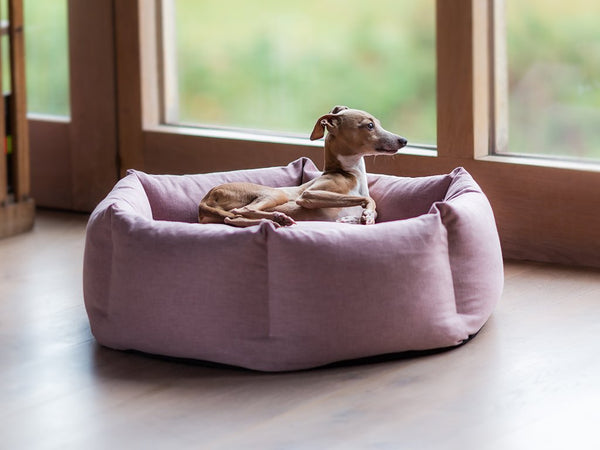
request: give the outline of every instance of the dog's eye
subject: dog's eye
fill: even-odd
[[[371,122],[369,124],[368,122],[367,128],[370,130],[374,129],[374,124],[375,123]]]

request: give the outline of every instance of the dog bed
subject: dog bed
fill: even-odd
[[[501,250],[492,210],[485,195],[467,172],[460,167],[449,174],[419,178],[369,175],[370,193],[377,203],[378,223],[368,226],[322,222],[304,222],[278,229],[268,222],[246,228],[197,223],[197,203],[211,187],[224,182],[249,181],[272,186],[298,185],[320,174],[310,159],[302,158],[282,167],[197,175],[151,175],[131,170],[93,211],[87,227],[84,262],[84,299],[93,334],[100,344],[116,349],[128,349],[173,357],[190,358],[267,371],[297,370],[324,365],[338,361],[413,350],[425,350],[459,345],[481,329],[502,293],[503,269]]]

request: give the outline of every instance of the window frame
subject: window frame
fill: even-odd
[[[371,172],[402,176],[424,176],[448,172],[458,166],[465,167],[482,187],[493,207],[505,257],[600,267],[600,213],[593,207],[600,204],[600,165],[535,158],[494,155],[492,150],[506,147],[506,74],[504,0],[436,0],[437,92],[437,152],[413,148],[393,158],[367,158],[367,169]],[[37,169],[59,145],[60,135],[71,141],[67,150],[61,148],[70,166],[60,168],[61,179],[53,192],[70,192],[69,209],[91,210],[126,169],[133,168],[153,173],[196,173],[280,165],[305,155],[319,164],[322,160],[322,144],[300,139],[281,139],[250,134],[169,126],[161,124],[161,74],[160,0],[69,0],[72,117],[70,121],[55,128],[46,121],[35,119],[32,124],[32,146],[39,147],[31,155],[39,161],[32,164]],[[54,135],[55,142],[42,141],[49,133]],[[90,79],[100,88],[90,90]]]
[[[114,48],[115,46],[113,0],[88,0],[84,2],[68,0],[70,117],[65,117],[28,114],[31,163],[31,187],[33,196],[38,206],[80,211],[91,211],[102,197],[114,184],[118,176],[116,97]]]

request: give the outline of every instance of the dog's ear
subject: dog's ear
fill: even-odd
[[[325,128],[329,133],[333,133],[338,124],[340,118],[334,114],[329,113],[323,116],[318,119],[310,136],[310,140],[315,140],[319,139],[323,137],[325,133]]]
[[[342,111],[349,109],[347,106],[343,106],[337,105],[330,111],[330,114],[337,114]]]
[[[338,126],[340,120],[339,114],[343,111],[350,109],[345,106],[335,106],[329,113],[323,116],[318,119],[312,132],[309,140],[315,140],[319,139],[323,137],[326,129],[330,133],[334,133],[335,128]]]

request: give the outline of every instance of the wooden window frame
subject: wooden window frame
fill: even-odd
[[[32,194],[38,206],[80,211],[91,211],[118,179],[118,166],[116,96],[114,46],[114,6],[112,0],[68,0],[70,103],[71,117],[48,117],[40,115],[29,115],[30,146],[31,154]]]
[[[302,139],[278,139],[273,137],[169,126],[161,124],[161,45],[159,20],[160,0],[69,0],[69,8],[72,116],[70,121],[56,124],[40,119],[31,120],[34,195],[40,205],[39,191],[49,187],[47,204],[89,212],[128,167],[155,173],[198,173],[286,164],[297,157],[307,156],[319,163],[322,159],[321,144]],[[503,19],[504,0],[436,0],[437,84],[437,153],[414,149],[393,158],[367,158],[367,169],[372,172],[403,176],[423,176],[448,172],[458,166],[465,167],[482,187],[493,206],[505,257],[600,267],[600,166],[536,158],[499,156],[489,150],[507,148],[507,134],[505,30]],[[54,153],[64,157],[65,164],[57,171],[41,170]]]

